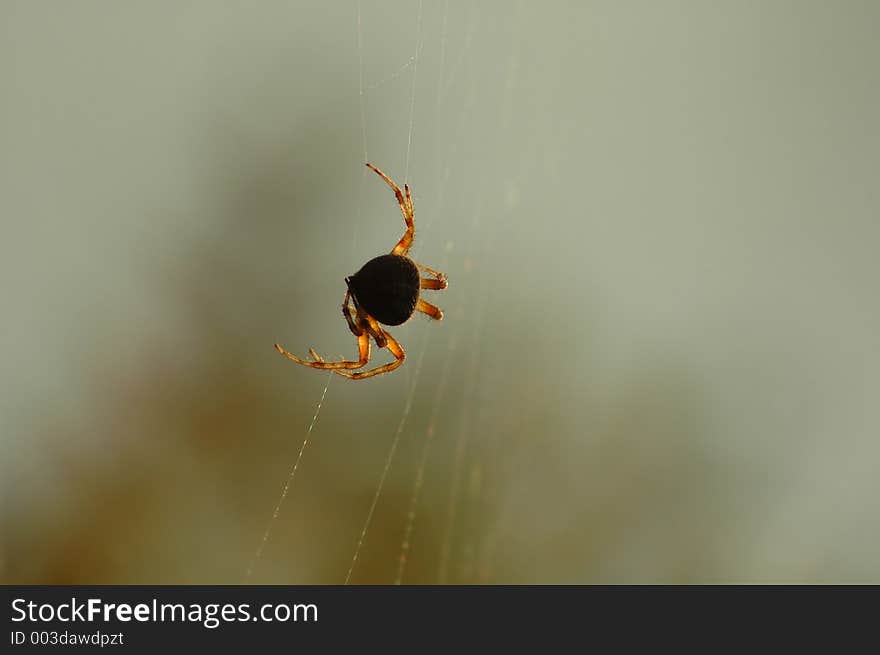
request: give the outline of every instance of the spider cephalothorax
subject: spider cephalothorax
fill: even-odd
[[[404,362],[405,350],[380,324],[395,326],[406,322],[416,310],[441,321],[444,315],[440,309],[420,298],[420,290],[425,289],[439,290],[448,287],[444,274],[414,262],[407,255],[414,239],[414,209],[409,186],[405,185],[405,194],[386,174],[368,162],[368,167],[379,175],[394,192],[401,209],[407,230],[390,253],[373,258],[345,281],[348,288],[342,305],[343,315],[351,331],[358,339],[359,359],[327,362],[310,348],[313,361],[302,360],[275,343],[276,350],[295,362],[318,369],[328,369],[351,379],[361,379],[392,371]],[[370,340],[371,336],[379,348],[387,348],[396,357],[394,361],[369,370],[351,373],[350,370],[364,367],[370,359]],[[420,271],[424,272],[430,277],[421,277]]]

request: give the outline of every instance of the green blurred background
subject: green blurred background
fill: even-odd
[[[250,581],[264,583],[341,583],[345,576],[399,425],[399,444],[351,579],[356,583],[394,582],[409,529],[404,583],[880,582],[880,305],[878,301],[880,52],[876,35],[880,5],[870,2],[424,2],[33,2],[2,0],[0,4],[0,189],[3,320],[1,580],[12,583],[232,583],[243,581],[329,379],[312,438]],[[297,353],[354,354],[355,344],[339,312],[345,276],[396,242],[404,227],[390,191],[362,165],[366,158],[413,187],[417,217],[416,260],[448,272],[450,289],[428,294],[447,314],[439,325],[420,317],[393,331],[410,356],[395,374],[355,383],[285,362],[271,347],[276,340]],[[423,486],[409,515],[423,454]]]

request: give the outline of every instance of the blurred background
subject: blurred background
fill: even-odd
[[[880,5],[863,2],[330,2],[2,2],[0,6],[0,195],[3,322],[0,580],[9,583],[342,583],[352,567],[352,583],[880,582],[880,305],[878,301],[880,53],[876,33]],[[404,228],[393,194],[362,164],[371,160],[414,192],[417,232],[413,258],[449,274],[449,289],[425,294],[447,312],[442,324],[419,316],[393,331],[410,355],[397,372],[358,383],[295,365],[273,351],[275,341],[303,356],[311,346],[328,358],[357,351],[339,310],[346,276],[396,243]],[[310,441],[274,521],[275,508],[323,396]],[[390,466],[353,568],[352,560],[390,453]]]

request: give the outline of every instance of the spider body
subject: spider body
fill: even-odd
[[[390,326],[397,326],[407,321],[416,309],[420,291],[420,278],[418,269],[414,262],[404,255],[386,254],[374,258],[366,263],[357,273],[345,279],[349,290],[356,304],[382,324]]]
[[[342,312],[350,330],[357,338],[359,358],[355,360],[326,361],[310,348],[311,361],[302,359],[275,343],[276,351],[297,363],[317,369],[330,370],[349,379],[362,379],[392,371],[404,362],[406,355],[403,348],[379,323],[390,326],[403,325],[417,310],[438,321],[443,319],[443,311],[420,297],[422,289],[442,290],[448,287],[444,274],[417,263],[407,256],[414,238],[414,210],[410,188],[406,184],[403,191],[384,173],[372,164],[365,164],[384,180],[394,193],[400,207],[407,229],[390,253],[378,256],[370,260],[353,275],[344,279],[348,288],[342,304]],[[387,348],[396,359],[392,362],[365,371],[349,372],[366,366],[370,359],[371,339],[381,348]],[[423,271],[429,277],[420,277]]]

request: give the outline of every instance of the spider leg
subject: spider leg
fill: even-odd
[[[444,279],[420,278],[420,289],[441,290],[447,288],[447,281]]]
[[[363,332],[358,338],[359,361],[345,360],[330,362],[325,361],[311,348],[310,353],[315,361],[308,361],[300,358],[284,349],[283,347],[276,343],[275,348],[279,353],[296,362],[303,365],[318,369],[327,370],[350,369],[360,368],[366,365],[370,358],[370,336],[367,332]]]
[[[404,362],[406,355],[402,346],[387,332],[383,331],[384,339],[386,340],[388,349],[395,357],[395,361],[391,362],[370,370],[353,373],[340,370],[335,370],[336,373],[350,379],[357,380],[366,378],[392,371],[398,367]]]
[[[416,306],[416,310],[421,312],[429,316],[433,319],[439,321],[443,319],[443,311],[434,305],[423,300],[419,299]]]
[[[413,261],[417,268],[427,273],[435,278],[434,280],[422,278],[421,283],[421,288],[430,289],[444,289],[448,287],[447,279],[445,274]],[[440,286],[432,286],[435,284]]]
[[[376,342],[378,348],[382,348],[386,347],[386,338],[387,334],[379,325],[375,318],[367,314],[365,315],[366,323],[366,329],[373,337]]]
[[[363,329],[357,325],[350,304],[350,294],[347,290],[342,306],[343,315],[347,323],[350,330],[356,337],[360,337],[363,332]]]
[[[407,208],[405,209],[402,207],[407,228],[404,234],[392,250],[392,254],[401,255],[406,255],[412,245],[414,238],[414,208],[412,203],[412,199],[409,187],[405,185]]]
[[[379,175],[394,192],[401,209],[403,217],[407,227],[406,231],[391,252],[397,255],[406,255],[411,247],[414,237],[414,208],[411,193],[408,185],[405,185],[405,195],[397,185],[383,172],[371,163],[365,165]]]

